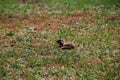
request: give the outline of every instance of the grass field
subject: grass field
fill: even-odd
[[[23,5],[20,0],[0,0],[0,80],[120,80],[120,1],[118,0],[60,0],[36,0],[37,2],[30,0]],[[55,41],[59,39],[62,39],[66,41],[69,40],[75,43],[75,49],[69,50],[62,50]]]

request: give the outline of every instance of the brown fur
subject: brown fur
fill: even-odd
[[[69,41],[65,42],[62,40],[57,40],[56,42],[59,44],[62,49],[74,49],[75,47],[74,43],[73,43]]]

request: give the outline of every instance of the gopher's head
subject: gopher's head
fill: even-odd
[[[61,48],[63,45],[64,41],[60,39],[56,41],[60,46]]]

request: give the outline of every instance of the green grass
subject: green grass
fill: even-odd
[[[111,0],[89,0],[91,1],[83,0],[63,0],[65,1],[59,0],[38,0],[39,2],[35,4],[31,4],[31,0],[29,0],[27,4],[21,4],[19,0],[15,0],[7,2],[7,0],[1,0],[0,3],[2,3],[0,9],[0,79],[3,80],[21,79],[30,80],[88,80],[120,80],[120,59],[119,61],[120,55],[120,18],[119,20],[120,14],[120,9],[119,0],[109,1]],[[65,41],[69,40],[75,43],[75,49],[71,50],[62,50],[55,41],[60,38],[65,40]],[[37,32],[32,32],[29,28],[36,26]]]

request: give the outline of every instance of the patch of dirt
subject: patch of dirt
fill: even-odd
[[[29,15],[27,19],[22,19],[18,17],[9,18],[7,22],[6,20],[5,23],[2,22],[4,25],[5,26],[9,28],[14,28],[18,27],[16,28],[20,27],[18,28],[22,27],[23,28],[25,26],[36,27],[38,31],[41,31],[47,28],[48,28],[54,31],[55,30],[59,30],[61,27],[61,23],[64,24],[73,25],[78,23],[82,23],[89,24],[93,23],[92,18],[96,16],[91,13],[84,13],[80,12],[82,13],[77,13],[73,15],[64,16],[60,14],[56,15],[49,14],[48,12],[44,12],[42,16],[39,16],[35,14],[31,14],[30,17]]]

